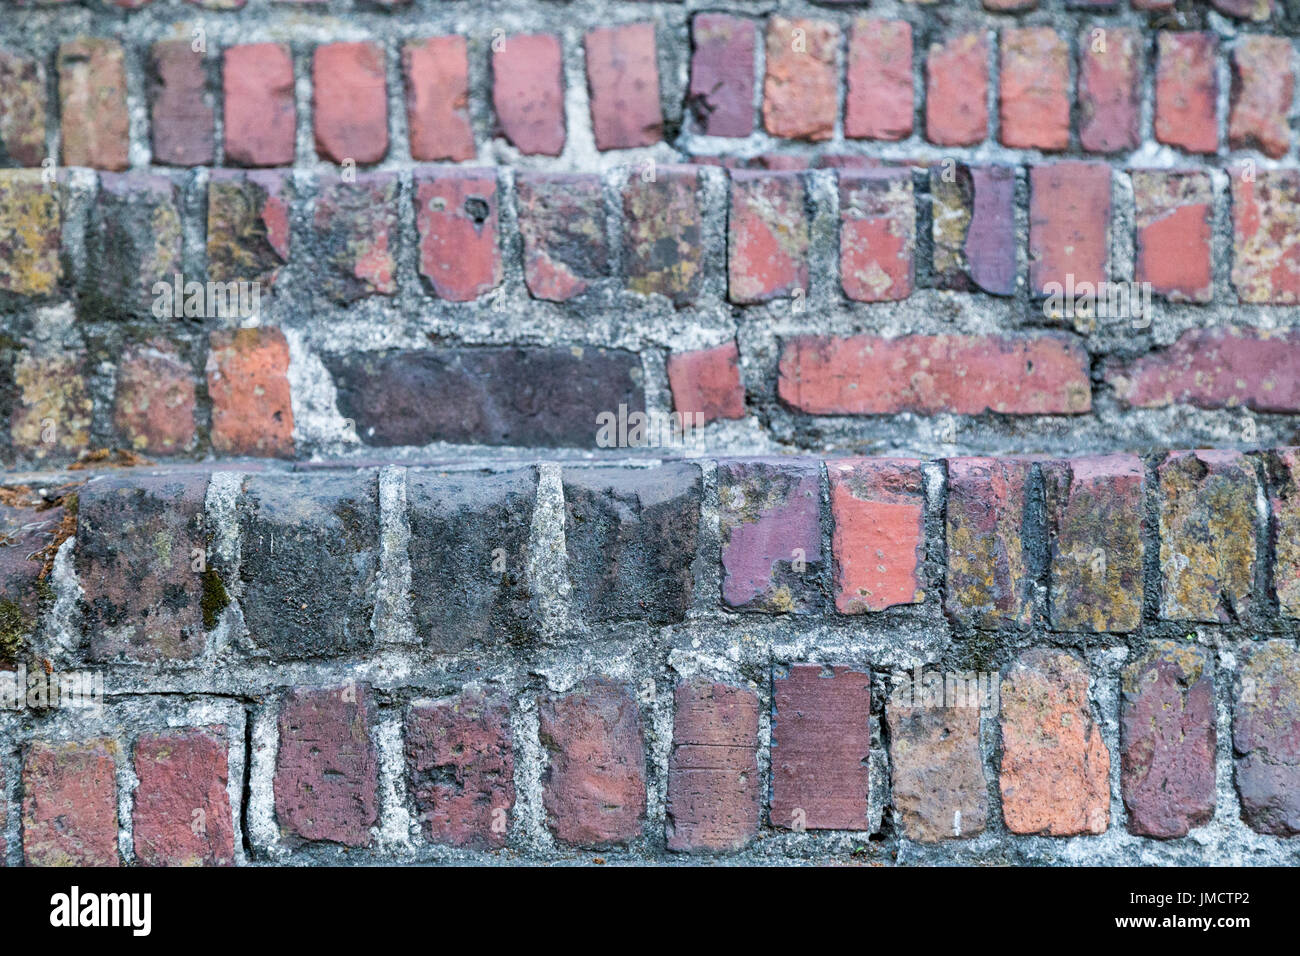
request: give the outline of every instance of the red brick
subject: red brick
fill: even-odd
[[[1232,326],[1217,328],[1188,330],[1172,345],[1127,362],[1108,366],[1105,378],[1122,401],[1129,406],[1153,408],[1181,404],[1204,408],[1250,408],[1259,412],[1300,413],[1300,333],[1293,330],[1265,330]]]
[[[754,60],[756,48],[756,29],[753,20],[722,14],[703,13],[692,19],[693,47],[688,105],[701,132],[709,136],[748,137],[754,130]]]
[[[842,287],[847,298],[864,302],[893,301],[907,298],[912,292],[914,273],[915,209],[910,171],[905,169],[841,170],[838,176],[840,197],[840,270]]]
[[[800,336],[786,342],[780,359],[779,398],[793,408],[813,414],[893,414],[906,411],[929,415],[941,412],[977,415],[990,410],[1002,414],[1079,414],[1090,410],[1089,360],[1083,349],[1071,340],[1055,336],[1021,337],[948,334],[907,336],[891,339],[865,334],[843,338]]]
[[[984,140],[987,134],[988,118],[987,100],[988,88],[988,41],[983,31],[956,35],[942,43],[931,43],[926,63],[926,137],[933,143],[946,146],[974,145]]]
[[[497,235],[498,214],[496,178],[494,169],[469,169],[422,170],[415,173],[417,227],[419,238],[419,270],[439,297],[451,301],[471,301],[499,285],[502,279],[502,268]]]
[[[1167,620],[1227,623],[1246,618],[1251,607],[1256,565],[1255,501],[1258,489],[1253,463],[1236,451],[1199,451],[1169,453],[1158,468],[1160,494],[1159,517],[1162,581],[1160,617]]]
[[[1142,43],[1137,31],[1125,28],[1107,28],[1103,31],[1086,31],[1079,36],[1080,59],[1078,85],[1079,133],[1081,147],[1088,152],[1109,153],[1135,149],[1140,142],[1139,125],[1141,94],[1140,59]]]
[[[798,172],[774,173],[731,171],[731,201],[728,242],[729,297],[732,302],[751,304],[791,296],[796,289],[806,292],[808,285],[808,250],[809,236],[803,180]]]
[[[227,48],[223,58],[225,157],[227,163],[242,166],[265,166],[292,165],[294,158],[296,113],[292,56],[286,44],[261,43]]]
[[[1274,5],[1273,0],[1211,0],[1212,6],[1220,12],[1236,18],[1257,22],[1262,22],[1268,20],[1273,12]]]
[[[946,515],[946,608],[949,614],[988,629],[1007,623],[1027,626],[1032,622],[1034,585],[1024,537],[1026,497],[1032,462],[1026,459],[1004,458],[957,458],[947,460],[948,492]]]
[[[1255,149],[1274,159],[1285,157],[1290,147],[1289,117],[1294,94],[1293,47],[1288,37],[1248,35],[1242,37],[1232,53],[1231,107],[1229,121],[1229,144],[1232,149]]]
[[[676,687],[673,744],[669,759],[667,794],[667,849],[674,851],[734,852],[743,848],[756,834],[760,820],[760,790],[757,761],[759,704],[755,693],[747,689],[699,680]]]
[[[1175,301],[1209,302],[1212,297],[1213,271],[1211,256],[1211,235],[1213,212],[1213,192],[1209,172],[1197,170],[1177,171],[1154,170],[1132,172],[1136,227],[1136,281],[1151,283],[1153,291]]]
[[[77,743],[34,742],[28,747],[22,774],[23,796],[23,846],[25,863],[29,866],[119,867],[117,804],[115,769],[116,744],[108,738]]]
[[[561,843],[584,846],[598,846],[625,843],[641,835],[646,809],[644,742],[637,702],[626,687],[605,678],[593,678],[570,693],[538,700],[541,742],[547,753],[547,765],[542,778],[544,805],[550,830]]]
[[[1214,34],[1161,32],[1157,38],[1157,61],[1155,87],[1155,137],[1160,142],[1196,153],[1214,153],[1218,147],[1216,108],[1218,86],[1216,69],[1217,55],[1217,39]]]
[[[411,157],[417,161],[463,161],[474,158],[476,150],[469,114],[468,59],[466,39],[459,36],[441,36],[406,43],[403,49],[403,67],[405,79]]]
[[[83,37],[60,45],[58,56],[62,165],[91,167],[119,171],[128,168],[129,120],[126,101],[127,88],[123,47],[118,41],[106,38]]]
[[[1232,737],[1236,780],[1243,820],[1257,832],[1285,837],[1300,835],[1300,655],[1291,641],[1271,640],[1258,642],[1249,647],[1234,690]]]
[[[46,89],[45,70],[40,60],[0,49],[0,166],[13,165],[24,167],[38,167],[46,154],[45,140],[46,130]]]
[[[326,44],[316,47],[313,57],[313,112],[316,149],[322,158],[338,163],[349,159],[358,164],[370,164],[381,161],[388,149],[386,68],[384,52],[377,44],[359,42]]]
[[[870,674],[845,667],[825,667],[814,665],[791,665],[787,676],[775,676],[771,755],[772,787],[770,821],[773,826],[796,829],[868,830],[871,680]]]
[[[1068,45],[1053,29],[1045,28],[1006,29],[1001,36],[1000,65],[1000,140],[1009,148],[1051,151],[1065,150],[1069,145],[1070,115]]]
[[[1232,281],[1240,301],[1259,304],[1293,304],[1300,301],[1300,171],[1293,169],[1261,170],[1238,168],[1231,171],[1232,208],[1234,231],[1234,251]]]
[[[925,496],[919,460],[874,458],[827,462],[832,520],[832,543],[836,610],[843,614],[855,614],[922,602],[924,595],[921,567],[924,560],[924,522]]]
[[[502,47],[493,51],[493,103],[501,130],[507,139],[524,154],[561,155],[565,141],[565,121],[562,49],[559,37],[553,34],[520,34],[506,38]]]
[[[1000,781],[1005,824],[1012,833],[1063,836],[1103,833],[1109,825],[1109,753],[1089,704],[1089,673],[1085,663],[1067,652],[1034,648],[1021,654],[1002,679],[1001,692],[1003,750]]]
[[[635,23],[623,26],[600,28],[588,31],[584,39],[592,125],[597,148],[601,151],[653,145],[662,139],[663,123],[656,52],[655,29],[653,23]]]
[[[1036,294],[1048,294],[1051,283],[1076,287],[1082,283],[1098,284],[1107,280],[1111,210],[1111,169],[1102,163],[1062,162],[1049,165],[1031,167],[1030,174],[1029,247],[1030,288]]]
[[[689,352],[677,352],[670,354],[667,360],[667,371],[675,410],[681,414],[702,415],[705,422],[721,419],[739,419],[745,416],[745,393],[740,380],[738,348],[735,341],[720,346]]]
[[[133,815],[133,835],[136,863],[147,866],[228,866],[234,864],[234,840],[232,814],[228,791],[228,747],[225,726],[188,728],[141,736],[136,744],[134,765],[138,784]]]
[[[694,167],[659,167],[651,182],[633,174],[623,189],[625,265],[628,289],[642,295],[662,294],[679,307],[693,303],[700,294],[704,274],[703,224],[698,192],[698,170]]]
[[[1053,630],[1127,633],[1136,630],[1141,622],[1143,598],[1144,548],[1142,537],[1144,510],[1144,470],[1142,460],[1133,455],[1117,454],[1048,462],[1042,466],[1046,488],[1046,508],[1049,539],[1049,616]]]
[[[62,277],[61,253],[62,215],[60,190],[48,188],[38,170],[0,170],[0,291],[25,296],[43,296],[55,292]]]
[[[845,137],[892,141],[906,139],[913,132],[913,124],[912,27],[906,20],[857,19],[853,24],[848,56],[844,125]]]
[[[208,89],[204,54],[194,51],[189,40],[172,40],[155,43],[150,53],[151,75],[150,93],[153,158],[155,163],[180,166],[212,165],[215,155],[215,115]]]
[[[211,172],[207,193],[207,274],[210,281],[226,283],[233,282],[261,283],[263,293],[274,286],[289,258],[290,248],[289,214],[294,195],[292,172],[284,170],[244,172],[218,169]]]
[[[65,350],[55,355],[29,351],[23,353],[14,361],[13,380],[15,388],[14,409],[10,418],[10,436],[15,451],[33,459],[73,457],[88,447],[93,410],[93,401],[87,382],[87,354],[82,351]]]
[[[356,848],[370,844],[370,828],[378,822],[378,763],[369,728],[370,716],[369,689],[365,685],[351,684],[329,690],[291,690],[284,700],[278,720],[279,743],[273,787],[276,815],[283,832],[300,841],[326,841]]]
[[[1270,504],[1270,531],[1274,551],[1272,581],[1275,596],[1282,614],[1291,618],[1300,618],[1300,448],[1284,448],[1267,453],[1265,460],[1269,484],[1268,488]]]
[[[508,699],[472,687],[451,698],[413,705],[406,723],[406,747],[408,783],[425,834],[432,842],[462,847],[497,848],[505,845],[509,820],[515,802],[513,749]]]
[[[773,136],[817,141],[829,139],[834,129],[838,97],[836,54],[840,41],[839,29],[835,24],[823,21],[772,16],[768,21],[766,36],[766,73],[763,92],[763,115],[765,128]]]
[[[523,241],[524,277],[530,293],[536,298],[554,301],[566,301],[588,291],[595,282],[610,275],[611,265],[606,236],[606,210],[602,181],[598,174],[554,174],[520,171],[516,177],[516,202],[518,226]]]
[[[393,295],[397,289],[396,252],[400,227],[398,205],[399,182],[394,172],[371,172],[357,176],[322,176],[312,222],[313,258],[323,267],[318,274],[318,287],[327,297],[340,304],[347,305],[371,295]]]
[[[208,389],[212,404],[212,446],[220,454],[265,457],[291,457],[293,453],[293,415],[287,374],[289,362],[288,344],[282,332],[274,327],[211,332],[206,370]]]
[[[195,393],[194,374],[189,365],[181,360],[166,342],[155,341],[126,349],[118,366],[114,406],[114,429],[129,448],[148,455],[173,455],[189,451],[195,440]]]

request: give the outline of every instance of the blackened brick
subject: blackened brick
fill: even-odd
[[[396,253],[399,231],[399,215],[397,204],[399,186],[396,173],[365,173],[352,179],[329,180],[323,184],[316,204],[313,222],[316,259],[327,267],[317,277],[326,296],[340,304],[349,304],[371,295],[393,295],[396,291]]]
[[[519,229],[523,240],[524,276],[529,291],[534,297],[554,301],[565,301],[588,291],[594,283],[610,275],[610,259],[606,233],[606,212],[601,178],[594,174],[552,174],[521,171],[516,178],[516,197]]]
[[[650,182],[634,174],[624,188],[623,199],[625,232],[624,247],[629,289],[643,295],[658,294],[666,296],[678,307],[693,303],[700,293],[704,272],[701,210],[697,193],[697,170],[693,167],[659,167]]]

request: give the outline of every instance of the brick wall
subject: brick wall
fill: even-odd
[[[99,708],[0,707],[0,862],[123,864],[576,859],[1050,863],[1294,863],[1300,860],[1300,495],[1300,173],[1293,138],[1296,9],[1265,2],[883,2],[543,0],[0,2],[0,680],[87,677],[104,687]]]

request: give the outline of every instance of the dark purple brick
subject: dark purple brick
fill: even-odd
[[[595,174],[553,174],[522,171],[516,177],[516,199],[519,229],[523,240],[524,274],[529,291],[534,297],[554,301],[565,301],[586,292],[596,282],[610,275],[610,260],[606,234],[606,212],[601,178]]]
[[[974,166],[946,163],[931,167],[930,175],[933,217],[934,269],[937,287],[1010,296],[1015,290],[1017,255],[1015,212],[1016,171],[1010,166]]]
[[[89,269],[83,284],[83,310],[109,316],[141,317],[154,315],[158,299],[153,287],[158,283],[172,284],[176,274],[181,272],[182,230],[176,185],[166,177],[140,173],[100,174],[100,192],[91,229],[87,236]],[[169,300],[163,314],[172,315]]]
[[[1235,689],[1233,729],[1236,781],[1244,820],[1258,832],[1287,837],[1300,834],[1300,654],[1291,641],[1273,640],[1254,645],[1248,652]]]
[[[1141,836],[1171,838],[1185,836],[1190,828],[1210,822],[1215,810],[1215,769],[1216,725],[1214,685],[1205,653],[1196,647],[1160,640],[1147,654],[1125,667],[1122,682],[1121,729],[1121,783],[1130,831]]]
[[[688,105],[701,132],[706,135],[728,137],[748,137],[754,130],[754,59],[756,44],[756,29],[753,20],[722,14],[699,14],[692,21],[693,47]]]
[[[623,199],[625,236],[624,245],[628,287],[631,291],[645,295],[658,294],[668,297],[678,307],[694,302],[700,294],[703,277],[702,217],[697,194],[698,174],[696,167],[661,167],[649,182],[634,172],[624,188]]]
[[[1030,460],[1010,458],[955,458],[947,461],[948,491],[946,518],[947,571],[946,578],[946,609],[950,615],[990,629],[1010,622],[1026,627],[1032,619],[1035,584],[1026,549],[1025,532],[1027,487],[1032,467]]]
[[[215,113],[208,88],[204,54],[193,50],[190,40],[159,41],[152,47],[150,57],[150,95],[154,161],[160,164],[182,166],[212,165],[215,153]]]
[[[317,200],[314,215],[313,254],[326,267],[318,277],[324,293],[335,302],[346,305],[372,295],[393,295],[396,291],[396,250],[399,233],[397,198],[400,184],[395,173],[359,174],[353,183],[340,179],[326,181]]]
[[[289,215],[294,193],[292,176],[284,171],[249,171],[213,170],[208,188],[207,231],[207,268],[209,280],[216,282],[258,282],[268,290],[273,287],[289,257],[290,249]]]

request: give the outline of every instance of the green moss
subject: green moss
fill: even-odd
[[[22,646],[24,638],[31,631],[32,621],[15,602],[8,600],[0,600],[0,662],[11,662],[15,660]]]
[[[205,630],[212,630],[216,625],[217,617],[230,603],[229,597],[219,574],[214,568],[209,567],[202,574],[203,591],[201,601],[201,607]]]

